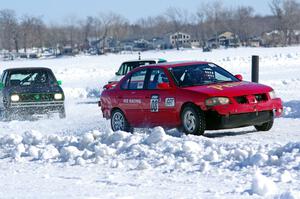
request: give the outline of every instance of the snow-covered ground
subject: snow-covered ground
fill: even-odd
[[[99,90],[114,74],[121,62],[138,58],[137,53],[129,54],[94,56],[81,56],[56,59],[22,60],[7,62],[0,62],[0,70],[11,67],[44,66],[52,68],[57,78],[62,81],[66,97],[66,106],[67,118],[62,120],[55,118],[32,121],[22,121],[0,122],[0,198],[117,198],[121,199],[142,198],[270,198],[286,199],[300,198],[300,47],[289,47],[285,48],[244,48],[215,50],[207,53],[197,50],[142,52],[142,58],[160,57],[170,61],[187,60],[203,60],[215,62],[234,74],[242,74],[245,80],[251,80],[251,55],[260,55],[260,82],[272,86],[283,101],[285,109],[283,117],[276,119],[273,128],[268,132],[256,132],[253,127],[215,131],[207,131],[204,136],[185,135],[175,129],[166,131],[160,127],[152,129],[138,129],[132,134],[124,132],[111,132],[109,121],[102,118],[102,113],[95,102],[99,99],[91,97],[99,94]]]

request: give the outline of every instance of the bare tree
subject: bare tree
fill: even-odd
[[[129,22],[123,17],[120,15],[114,15],[114,17],[112,19],[111,25],[110,36],[111,36],[117,40],[121,40],[123,39],[127,36],[128,32],[128,26]]]
[[[89,38],[93,37],[92,36],[93,31],[94,27],[94,21],[95,21],[94,17],[90,16],[88,16],[82,23],[81,21],[81,25],[83,40],[83,49],[87,50],[89,47]]]
[[[75,45],[77,45],[79,35],[78,28],[78,21],[76,17],[77,16],[68,16],[65,21],[66,23],[64,28],[67,36],[67,43],[66,41],[65,45],[70,45],[72,49]]]
[[[21,33],[22,47],[23,47],[26,54],[27,50],[29,44],[27,43],[30,43],[29,38],[31,35],[32,31],[33,21],[32,17],[31,17],[27,15],[26,15],[22,17],[20,27]]]
[[[15,12],[12,10],[0,10],[0,32],[1,40],[0,38],[3,48],[4,48],[10,51],[14,48],[16,51],[17,53],[19,49],[19,42],[18,27],[18,23],[17,21]]]
[[[170,22],[172,24],[172,28],[174,32],[174,33],[178,33],[182,29],[183,25],[187,23],[188,19],[188,12],[185,10],[174,7],[169,7],[171,8],[168,8],[165,14],[167,18]],[[179,38],[175,37],[175,45],[177,50],[179,50],[178,39]]]
[[[26,15],[18,19],[14,11],[10,10],[0,10],[0,43],[1,47],[10,51],[14,50],[18,51],[20,47],[27,51],[28,49],[37,47],[42,49],[46,47],[62,49],[66,45],[70,45],[72,48],[77,47],[81,50],[85,50],[89,48],[89,41],[91,38],[101,43],[100,47],[104,53],[108,46],[108,41],[115,41],[115,46],[119,45],[120,41],[125,41],[143,38],[154,43],[155,39],[165,39],[171,33],[177,33],[183,30],[194,38],[201,40],[204,43],[214,36],[217,40],[219,34],[226,31],[230,31],[239,35],[240,39],[245,42],[253,36],[258,36],[265,32],[276,29],[281,33],[280,39],[276,38],[282,45],[293,44],[295,38],[299,43],[300,38],[295,36],[295,30],[300,28],[300,3],[296,0],[270,0],[270,7],[275,16],[254,16],[254,8],[247,6],[242,6],[234,8],[223,7],[221,0],[217,0],[203,5],[196,12],[191,14],[187,11],[179,8],[171,7],[160,15],[152,17],[142,18],[133,23],[129,23],[127,19],[115,13],[102,13],[97,16],[90,16],[81,20],[77,20],[75,16],[70,16],[64,20],[64,24],[45,24],[42,17]],[[179,44],[177,37],[175,43],[176,48],[179,49]]]
[[[292,36],[294,32],[295,29],[299,23],[300,17],[299,13],[300,11],[300,4],[295,0],[272,0],[271,4],[270,2],[270,7],[274,15],[276,16],[277,20],[276,25],[277,29],[281,32],[283,32],[283,43],[284,45],[288,44],[290,45],[292,40]]]
[[[238,34],[242,42],[247,42],[247,41],[252,35],[253,29],[252,20],[250,20],[254,17],[253,14],[254,10],[252,7],[248,6],[239,6],[235,11],[233,17],[233,23],[232,23],[234,26],[232,28],[235,33]]]
[[[196,12],[194,17],[195,23],[195,31],[198,39],[201,40],[202,40],[203,43],[209,39],[210,33],[206,30],[208,30],[206,22],[207,19],[206,14],[206,7],[205,5],[201,5]]]
[[[110,37],[117,36],[115,37],[120,37],[124,36],[124,32],[126,36],[126,29],[123,33],[122,30],[123,29],[119,29],[124,25],[125,25],[127,20],[125,19],[121,16],[117,14],[111,12],[107,14],[104,13],[100,13],[99,16],[98,20],[96,20],[97,32],[97,37],[99,34],[101,41],[102,39],[102,49],[104,53],[105,53],[107,45],[107,39]]]
[[[28,47],[38,47],[42,49],[44,45],[44,35],[46,30],[46,26],[45,26],[43,21],[42,21],[41,17],[37,17],[25,15],[21,18],[20,27],[20,38],[22,42],[21,42],[25,52],[26,52]]]

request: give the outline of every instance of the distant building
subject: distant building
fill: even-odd
[[[140,40],[135,40],[134,43],[133,50],[136,51],[144,51],[148,50],[153,49],[153,45],[151,44],[152,43],[144,39],[138,39]]]
[[[197,39],[191,39],[190,42],[191,47],[194,48],[200,48],[201,46],[201,41]]]
[[[164,37],[158,37],[152,38],[152,40],[151,41],[154,49],[168,49],[172,48],[172,46],[169,39],[169,35],[168,35]]]
[[[236,34],[226,31],[228,32],[223,32],[223,33],[212,38],[208,40],[207,45],[211,48],[217,48],[221,46],[228,47],[236,47],[240,46],[240,42],[239,38]]]
[[[268,47],[272,47],[283,46],[284,44],[284,33],[282,31],[274,30],[272,30],[274,31],[266,32],[262,34],[263,46]]]
[[[74,55],[73,48],[69,45],[63,47],[61,52],[63,56],[64,55],[69,55],[70,56]]]
[[[251,38],[247,41],[246,45],[252,47],[260,47],[262,42],[262,40],[258,37],[253,37],[255,38]]]
[[[170,41],[171,45],[175,48],[176,47],[191,47],[191,36],[188,34],[180,32],[176,32],[176,33],[170,35]]]
[[[236,47],[240,46],[240,41],[237,35],[231,32],[225,32],[223,33],[218,36],[220,45],[222,46],[229,47]]]

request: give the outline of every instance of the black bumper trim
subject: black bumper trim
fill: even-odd
[[[220,115],[216,112],[209,112],[206,114],[207,130],[227,129],[232,128],[236,128],[248,126],[259,125],[266,122],[273,120],[274,116],[272,111],[263,111],[259,112],[255,112],[238,114],[223,116]]]
[[[46,107],[63,106],[64,105],[64,101],[52,101],[50,102],[15,102],[10,104],[10,107],[13,108],[29,108],[42,107]]]

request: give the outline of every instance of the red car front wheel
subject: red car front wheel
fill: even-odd
[[[196,107],[191,105],[187,105],[183,110],[181,114],[182,129],[186,134],[203,135],[206,127],[205,117],[203,111]]]
[[[268,131],[272,128],[274,120],[273,118],[271,121],[264,123],[260,125],[256,125],[253,127],[255,127],[257,131]]]

